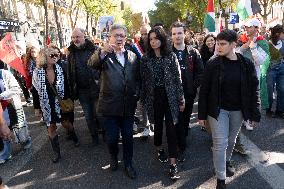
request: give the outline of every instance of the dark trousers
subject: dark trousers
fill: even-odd
[[[22,90],[23,94],[25,98],[26,102],[29,102],[30,95],[28,90],[26,86],[26,82],[25,82],[24,78],[18,76],[16,77],[15,77],[18,82],[19,85]]]
[[[191,99],[186,99],[185,108],[183,114],[183,125],[185,132],[184,131],[186,137],[187,135],[188,137],[188,127],[190,122],[190,118],[192,113],[194,101],[194,98],[189,98]]]
[[[33,103],[34,109],[41,109],[40,104],[39,96],[37,91],[33,85],[31,89],[32,90],[30,90],[32,94],[33,99]]]
[[[79,101],[82,107],[84,113],[88,128],[92,137],[97,137],[97,132],[98,124],[99,124],[97,119],[96,108],[97,100],[96,96],[91,93],[85,92],[79,92]]]
[[[169,105],[167,95],[165,89],[155,89],[154,106],[154,117],[155,121],[154,128],[154,145],[157,146],[161,146],[162,144],[163,130],[163,126],[164,116],[165,118],[166,132],[168,147],[169,158],[176,158],[177,156],[177,137],[176,133],[177,133],[176,125],[174,125]]]
[[[180,112],[179,118],[179,122],[177,128],[177,134],[178,146],[180,151],[184,151],[185,150],[187,145],[186,142],[186,138],[188,135],[188,126],[190,122],[190,119],[192,112],[194,102],[194,98],[192,98],[186,100],[184,112]]]
[[[130,166],[132,162],[133,152],[133,130],[134,116],[129,117],[117,116],[105,116],[104,119],[104,126],[106,133],[109,152],[111,156],[116,158],[118,154],[119,151],[118,146],[119,134],[121,130],[123,148],[123,155],[124,165],[126,166]]]

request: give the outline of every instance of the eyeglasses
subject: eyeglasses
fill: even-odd
[[[59,54],[50,54],[49,57],[51,58],[55,58],[53,57],[58,58],[59,56]]]
[[[112,37],[119,38],[120,37],[121,38],[125,38],[126,36],[122,34],[116,34],[111,36],[114,36]]]

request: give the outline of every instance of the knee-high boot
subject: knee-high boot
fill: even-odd
[[[61,157],[60,151],[59,140],[58,135],[57,135],[53,138],[49,137],[52,147],[53,151],[54,152],[53,157],[52,159],[53,163],[57,163]]]

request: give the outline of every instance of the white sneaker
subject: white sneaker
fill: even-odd
[[[141,134],[141,137],[149,137],[150,135],[150,130],[147,128],[145,128]]]
[[[250,123],[251,122],[248,121],[244,122],[244,123],[247,130],[252,131],[253,129],[253,128]]]

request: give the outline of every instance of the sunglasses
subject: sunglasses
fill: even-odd
[[[59,56],[59,54],[50,54],[49,57],[51,58],[55,58],[53,57],[58,58]]]

